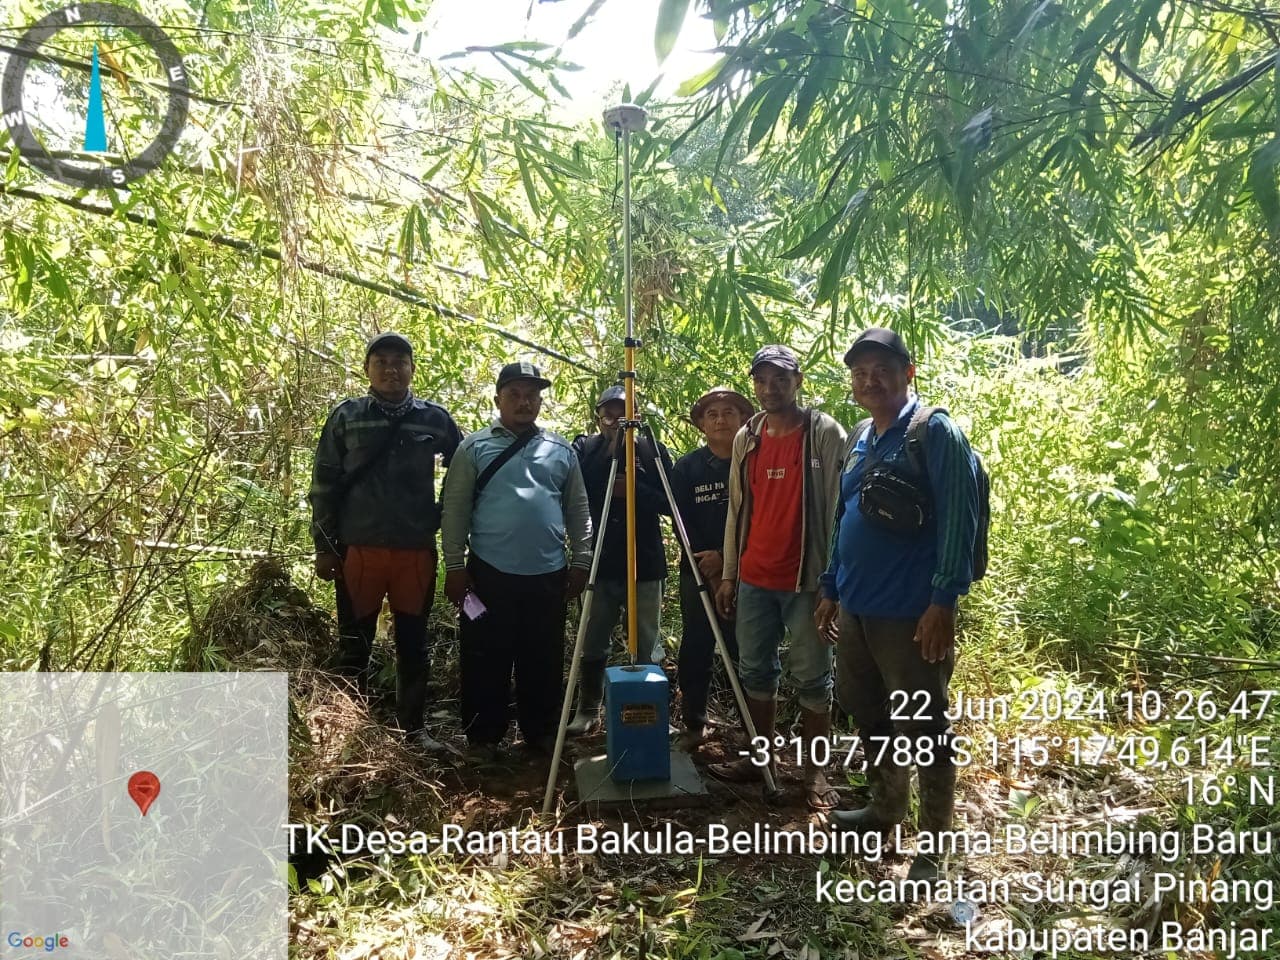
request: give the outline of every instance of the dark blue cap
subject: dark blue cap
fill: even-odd
[[[497,391],[507,384],[517,380],[527,380],[537,383],[542,389],[551,386],[551,381],[545,377],[537,366],[526,361],[522,361],[505,365],[500,372],[496,384]]]
[[[768,345],[759,349],[752,359],[750,372],[754,373],[757,367],[764,364],[770,364],[791,372],[800,372],[800,365],[796,354],[792,349],[784,345]]]
[[[378,349],[389,349],[408,354],[412,358],[414,352],[413,347],[409,339],[400,333],[392,332],[383,332],[375,335],[368,340],[366,351],[366,360]]]
[[[603,391],[598,400],[595,407],[597,411],[605,404],[612,401],[625,401],[625,388],[621,385],[613,385]]]

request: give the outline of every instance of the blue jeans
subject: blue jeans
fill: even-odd
[[[769,700],[776,695],[782,670],[780,652],[785,632],[790,638],[788,669],[797,690],[797,698],[804,708],[811,711],[827,711],[831,701],[833,648],[819,637],[814,620],[817,591],[797,592],[762,589],[741,581],[738,589],[736,605],[736,631],[739,650],[739,675],[746,693],[754,699]]]
[[[610,654],[613,629],[625,615],[627,589],[625,581],[600,579],[594,587],[582,656],[584,661],[606,661]],[[665,653],[659,630],[660,609],[665,580],[650,580],[637,582],[637,634],[638,662],[662,663]]]

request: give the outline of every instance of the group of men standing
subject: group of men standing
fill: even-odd
[[[922,738],[938,745],[924,757],[867,747],[871,800],[865,808],[831,814],[846,829],[884,830],[906,817],[910,759],[919,767],[922,830],[950,830],[955,780],[946,707],[954,654],[956,600],[969,589],[978,512],[977,465],[963,435],[944,412],[921,411],[908,389],[916,369],[899,335],[873,327],[859,335],[845,356],[855,400],[871,414],[849,436],[833,418],[798,403],[804,376],[794,351],[776,344],[758,350],[748,371],[760,410],[728,386],[709,389],[690,410],[706,444],[673,463],[665,446],[642,436],[635,457],[638,657],[661,663],[660,603],[667,572],[660,517],[672,512],[659,474],[667,473],[692,551],[681,558],[680,595],[684,629],[677,667],[686,735],[695,744],[705,737],[715,637],[690,564],[711,591],[719,627],[734,659],[757,736],[774,737],[783,644],[801,716],[806,797],[813,809],[831,810],[840,800],[817,761],[830,726],[832,689],[865,738]],[[562,694],[567,602],[584,590],[607,500],[609,508],[584,642],[577,709],[568,733],[581,736],[596,727],[612,633],[626,603],[627,579],[620,386],[606,389],[595,406],[598,433],[568,441],[536,424],[548,378],[527,361],[505,365],[496,380],[496,420],[464,438],[445,408],[412,395],[413,347],[399,334],[383,333],[368,342],[365,363],[370,393],[335,406],[321,432],[311,492],[318,575],[337,582],[341,667],[363,682],[383,597],[393,608],[398,664],[397,714],[402,728],[430,750],[440,747],[422,728],[428,672],[425,620],[435,590],[435,531],[439,527],[446,572],[444,594],[460,610],[461,720],[472,748],[493,751],[507,731],[510,684],[514,673],[518,724],[527,744],[545,751],[554,741]],[[883,505],[867,503],[864,487],[887,469],[926,492],[913,530],[885,526]],[[730,781],[759,780],[760,766],[746,756],[709,769]],[[911,868],[915,879],[936,875],[937,860],[922,855]],[[911,710],[891,714],[890,694],[900,690],[912,693]],[[436,457],[448,468],[438,505],[433,491]]]

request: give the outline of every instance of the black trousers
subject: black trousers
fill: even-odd
[[[687,727],[705,722],[710,685],[718,655],[715,648],[715,638],[692,573],[680,570],[680,600],[683,629],[677,664],[683,719]],[[716,618],[735,666],[738,659],[738,650],[733,622]]]
[[[397,714],[400,725],[407,732],[412,733],[423,728],[426,696],[430,677],[430,655],[426,640],[427,619],[433,600],[433,590],[421,615],[411,615],[393,611],[394,632],[397,662]],[[338,672],[354,680],[363,694],[368,692],[369,666],[377,628],[378,612],[362,618],[355,618],[352,602],[342,580],[334,580],[339,635]]]
[[[505,736],[509,722],[510,685],[514,670],[518,726],[527,742],[555,734],[562,702],[566,609],[565,592],[567,568],[541,575],[520,575],[505,573],[472,555],[467,565],[476,594],[488,612],[474,621],[460,614],[461,713],[463,726],[471,743],[496,744]]]

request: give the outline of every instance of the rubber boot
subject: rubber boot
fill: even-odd
[[[831,815],[832,821],[846,831],[881,832],[890,830],[905,818],[908,806],[909,782],[909,769],[893,764],[886,756],[879,765],[868,765],[867,776],[870,792],[870,802],[864,807],[850,811],[834,811]]]
[[[817,765],[813,759],[817,741],[822,740],[830,742],[831,718],[829,709],[814,711],[801,707],[802,725],[802,736],[805,742],[804,775],[806,794],[827,792],[829,787],[823,768]],[[810,808],[826,810],[835,804],[827,803],[816,804],[807,796]]]
[[[570,737],[582,737],[592,734],[598,729],[599,721],[598,716],[604,690],[604,679],[607,660],[583,660],[581,664],[578,688],[578,700],[575,715],[565,730]]]
[[[370,662],[378,624],[378,612],[360,619],[340,620],[338,641],[339,647],[335,666],[337,673],[349,680],[360,697],[368,698],[370,690]]]
[[[396,712],[398,721],[402,730],[411,735],[421,731],[423,727],[426,697],[428,690],[428,682],[424,672],[414,676],[405,677],[403,671],[397,670]]]
[[[768,768],[773,778],[775,794],[778,792],[778,779],[776,759],[776,749],[773,743],[776,721],[777,703],[776,696],[764,701],[748,695],[745,698],[757,737],[765,737],[769,744],[767,748],[769,759]],[[763,768],[755,768],[761,771],[760,776],[763,780]],[[765,790],[769,790],[766,783]]]
[[[939,849],[938,833],[952,829],[956,778],[955,766],[949,757],[928,767],[918,766],[920,790],[919,817],[919,834],[929,833],[934,835],[933,849]],[[934,883],[939,879],[942,856],[940,853],[919,854],[914,858],[908,874],[908,881]]]

